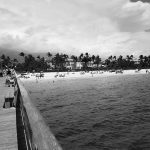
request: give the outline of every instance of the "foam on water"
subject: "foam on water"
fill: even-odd
[[[25,85],[29,92],[33,101],[38,108],[41,112],[52,131],[62,146],[64,150],[110,150],[127,150],[125,149],[134,150],[141,150],[150,149],[150,75],[127,75],[123,76],[114,76],[98,78],[65,80],[57,80],[56,82],[48,81],[41,81],[37,83],[36,82],[26,81]]]

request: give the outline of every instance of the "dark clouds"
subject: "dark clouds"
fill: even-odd
[[[3,15],[7,16],[5,15],[12,17],[14,17],[19,16],[17,14],[7,9],[3,8],[0,7],[0,15],[1,15],[5,16]]]
[[[150,29],[146,29],[145,32],[150,32]]]
[[[9,46],[12,50],[17,48],[18,50],[40,52],[40,51],[47,52],[47,49],[52,49],[53,52],[57,52],[61,49],[60,53],[79,54],[86,51],[92,54],[97,54],[105,56],[112,54],[115,55],[120,53],[125,55],[128,54],[135,54],[139,55],[143,51],[141,50],[149,49],[150,45],[149,38],[150,40],[150,35],[148,30],[144,30],[150,28],[150,5],[143,0],[137,2],[137,0],[119,0],[109,1],[105,2],[105,0],[58,0],[11,0],[8,2],[5,0],[0,0],[0,52],[1,48],[5,49]],[[131,51],[131,49],[136,50],[138,51]],[[50,2],[46,3],[45,1]]]
[[[135,2],[140,1],[144,3],[150,3],[150,0],[130,0],[131,2]]]

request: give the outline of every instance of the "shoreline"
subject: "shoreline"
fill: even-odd
[[[50,80],[56,81],[57,80],[63,80],[72,79],[83,78],[87,78],[104,77],[115,76],[128,75],[145,74],[146,74],[146,70],[148,70],[150,73],[150,69],[141,69],[143,70],[138,71],[138,72],[135,70],[124,70],[123,73],[110,72],[106,71],[90,71],[87,73],[81,74],[82,70],[81,72],[58,72],[60,73],[56,72],[44,72],[44,77],[39,78],[35,76],[37,75],[35,74],[39,74],[40,73],[35,73],[34,75],[31,73],[30,73],[26,75],[25,74],[25,78],[19,78],[23,81],[27,81],[28,80],[33,81]],[[19,77],[20,75],[21,74],[17,75]]]

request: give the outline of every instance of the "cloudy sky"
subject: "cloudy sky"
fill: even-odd
[[[134,0],[0,0],[0,49],[7,49],[34,52],[45,52],[49,51],[54,52],[64,52],[70,54],[79,54],[82,52],[88,52],[91,54],[97,54],[105,56],[114,55],[124,55],[128,54],[139,55],[139,54],[150,55],[150,0],[140,0],[142,1]]]

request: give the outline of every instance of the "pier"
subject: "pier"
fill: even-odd
[[[2,77],[0,79],[0,150],[18,150],[17,138],[16,121],[16,108],[14,107],[6,108],[2,108],[4,107],[5,99],[9,97],[14,97],[14,89],[13,87],[9,87],[5,85],[5,79],[6,78]],[[5,106],[8,107],[10,106]]]
[[[24,87],[20,79],[15,78],[14,82],[15,84],[9,86],[5,84],[6,82],[6,78],[4,77],[0,77],[0,150],[62,150],[61,146],[58,143],[55,137],[48,127],[40,113],[34,105],[31,100],[28,93]]]

